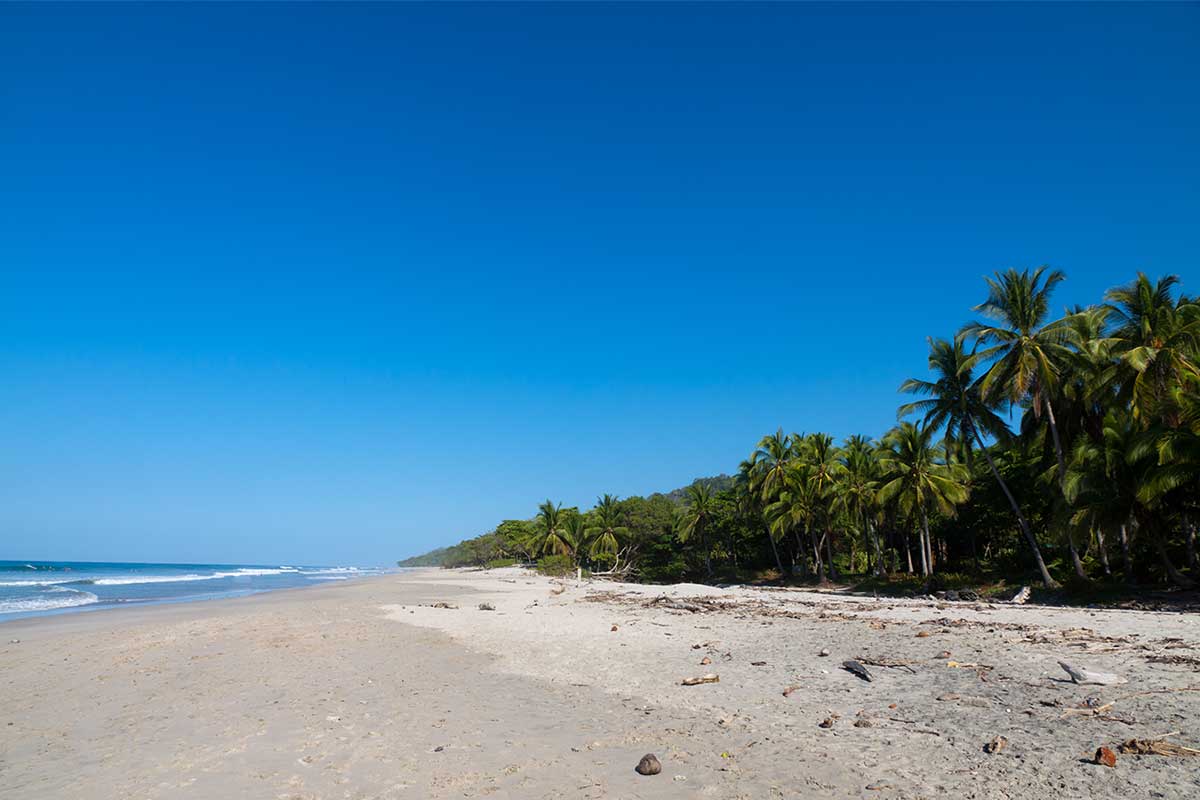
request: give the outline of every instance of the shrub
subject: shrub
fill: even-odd
[[[516,565],[517,563],[516,559],[510,558],[500,558],[488,561],[484,565],[484,569],[493,569],[509,567]]]
[[[575,573],[575,565],[573,561],[569,556],[561,554],[544,555],[537,563],[537,569],[539,573],[550,576],[561,577]]]

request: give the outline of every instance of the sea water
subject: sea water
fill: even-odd
[[[18,561],[0,561],[0,621],[29,616],[137,604],[184,601],[239,596],[278,589],[310,586],[322,581],[343,580],[384,573],[387,569],[345,566],[183,564]]]

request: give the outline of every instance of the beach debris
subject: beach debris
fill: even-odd
[[[785,688],[782,693],[784,697],[789,697],[793,693],[803,687],[798,684],[794,684]]]
[[[8,644],[19,644],[21,640],[19,639],[11,639]]]
[[[1031,595],[1031,590],[1029,586],[1023,586],[1011,599],[1009,603],[1021,605],[1025,604],[1029,599]]]
[[[938,659],[949,659],[952,652],[944,650],[939,653],[936,657]]]
[[[560,587],[550,589],[550,594],[555,596],[563,594],[566,590],[566,586],[558,586]]]
[[[711,664],[712,662],[711,658],[706,656],[699,662],[701,666],[706,666]]]
[[[1007,746],[1008,742],[1007,738],[1001,735],[996,735],[988,742],[983,747],[983,751],[988,754],[995,754],[1001,751]]]
[[[478,609],[482,611],[496,611],[495,606],[489,603],[483,602],[478,605]]]
[[[910,665],[916,662],[907,660],[861,656],[857,659],[861,664],[891,668],[898,668],[905,669],[911,673],[916,674],[916,672]]]
[[[441,745],[439,745],[434,748],[433,752],[443,752],[445,748]]]
[[[751,666],[766,666],[768,662],[764,661],[752,661],[754,662],[750,662]]]
[[[916,638],[927,638],[931,636],[930,632],[925,630],[921,630],[916,634]]]
[[[438,601],[432,605],[433,608],[444,609],[457,609],[459,606],[443,601]]]
[[[864,717],[857,719],[854,723],[854,727],[859,728],[870,728],[874,726],[873,721],[869,718]]]
[[[1175,756],[1200,756],[1200,749],[1188,747],[1165,741],[1169,737],[1177,735],[1180,731],[1175,731],[1146,739],[1130,739],[1121,744],[1118,749],[1124,754]]]
[[[821,657],[828,657],[830,654],[830,650],[824,648],[819,651],[818,656]]]
[[[667,597],[666,595],[661,595],[644,604],[646,607],[659,606],[675,610],[686,611],[692,613],[714,610],[694,602],[688,602]]]
[[[617,632],[619,627],[615,624],[613,624],[610,629],[610,632]]]
[[[864,681],[871,682],[873,679],[870,673],[863,664],[855,660],[845,660],[842,665],[845,670],[855,675]]]
[[[1104,685],[1116,685],[1125,683],[1128,681],[1117,674],[1098,672],[1072,666],[1062,661],[1058,661],[1059,666],[1068,674],[1074,683],[1079,684]]]
[[[718,683],[720,679],[718,674],[709,673],[701,676],[685,678],[681,681],[681,685],[686,686],[690,686],[713,683]]]
[[[830,729],[834,727],[838,718],[838,715],[834,714],[828,717],[819,723],[818,727],[825,729]]]
[[[885,789],[890,788],[891,784],[882,781],[880,782],[875,782],[867,785],[865,789],[869,791],[881,791]]]
[[[1116,755],[1112,750],[1104,746],[1100,746],[1096,751],[1093,760],[1095,764],[1115,768],[1117,759]]]
[[[661,773],[662,767],[660,762],[654,754],[650,753],[643,755],[634,770],[639,774],[645,776],[656,775]]]

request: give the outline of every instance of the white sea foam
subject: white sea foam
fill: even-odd
[[[99,597],[89,592],[67,589],[57,593],[34,598],[28,598],[0,601],[0,614],[39,611],[43,611],[87,605],[97,603]]]

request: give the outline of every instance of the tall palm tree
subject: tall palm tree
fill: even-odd
[[[880,472],[876,444],[866,436],[854,435],[847,439],[841,451],[843,470],[838,492],[839,499],[847,516],[863,538],[864,550],[867,554],[867,567],[871,571],[872,553],[875,575],[883,574],[882,547],[873,520],[876,515]]]
[[[928,577],[932,571],[932,551],[927,513],[935,509],[947,516],[953,516],[956,506],[966,501],[969,491],[965,483],[967,475],[963,465],[946,463],[944,448],[931,442],[936,431],[926,426],[918,426],[908,422],[903,422],[884,436],[885,455],[882,465],[886,481],[880,489],[879,496],[882,501],[896,499],[901,510],[911,518],[920,522],[921,558],[922,574]]]
[[[809,484],[817,502],[818,522],[821,528],[821,539],[816,549],[818,553],[824,547],[831,577],[838,580],[832,549],[834,533],[833,527],[834,511],[836,507],[834,494],[843,469],[832,436],[822,433],[814,433],[803,438],[801,453],[805,479]],[[818,573],[823,571],[818,563]]]
[[[757,453],[753,453],[748,459],[741,461],[735,481],[735,488],[739,511],[748,519],[762,521],[764,505],[758,487],[758,483],[762,464],[756,459]],[[780,540],[767,524],[766,530],[772,553],[780,574],[788,576],[792,574],[790,561],[786,568],[780,556],[778,546]]]
[[[784,434],[781,427],[776,433],[765,436],[759,441],[756,451],[750,457],[755,470],[755,484],[763,502],[767,501],[783,489],[787,467],[795,456],[793,436]]]
[[[817,504],[812,484],[808,481],[806,472],[802,466],[793,463],[789,466],[782,489],[764,509],[764,516],[772,535],[781,540],[790,533],[794,536],[800,557],[801,570],[807,575],[806,559],[803,555],[805,548],[800,535],[803,530],[808,534],[818,580],[823,582],[825,578],[824,567],[819,548],[812,531]]]
[[[982,436],[986,435],[1000,442],[1007,442],[1012,437],[1009,428],[994,410],[994,404],[986,402],[972,372],[979,358],[966,352],[961,337],[951,341],[929,338],[929,367],[936,376],[935,382],[909,378],[900,387],[901,392],[927,398],[902,405],[898,411],[898,418],[917,413],[923,414],[923,425],[931,431],[945,430],[946,438],[961,443],[970,464],[975,444],[985,458],[990,471],[1009,503],[1033,556],[1044,586],[1052,588],[1058,585],[1049,573],[1036,538],[1026,518],[1008,485],[1004,480]]]
[[[592,510],[592,524],[586,527],[585,535],[590,542],[589,555],[594,558],[600,555],[614,555],[619,551],[620,539],[628,537],[630,529],[622,524],[621,514],[618,497],[607,493],[598,498],[596,507]]]
[[[707,576],[712,576],[711,557],[705,536],[708,527],[716,513],[716,501],[708,485],[697,482],[686,488],[685,505],[680,516],[676,532],[678,540],[685,544],[694,538],[702,552]]]
[[[1036,416],[1046,415],[1056,454],[1060,487],[1066,479],[1065,456],[1052,403],[1060,387],[1061,365],[1071,357],[1069,345],[1074,339],[1074,330],[1061,320],[1048,323],[1050,293],[1066,277],[1062,271],[1054,270],[1046,274],[1047,266],[1042,266],[1032,271],[1011,269],[986,279],[990,289],[987,299],[974,308],[992,322],[971,322],[962,329],[960,336],[974,339],[986,349],[975,353],[978,360],[992,364],[979,381],[982,396],[989,401],[1002,399],[1014,404],[1027,401]]]

